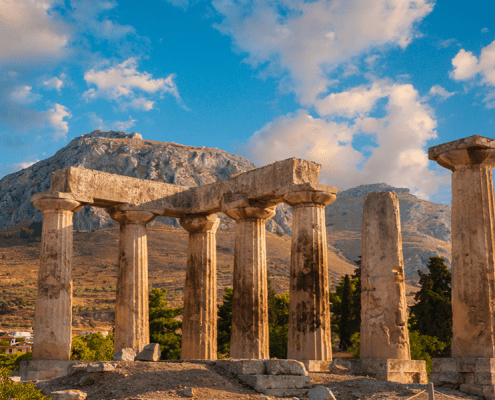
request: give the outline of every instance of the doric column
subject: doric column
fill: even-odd
[[[121,205],[106,210],[113,220],[119,223],[120,229],[118,251],[117,283],[115,317],[114,351],[116,352],[124,348],[133,348],[138,354],[149,342],[149,311],[148,278],[147,233],[146,225],[156,217],[151,212],[137,211],[135,206],[127,205]]]
[[[316,191],[300,190],[296,188],[283,196],[284,201],[293,207],[291,259],[290,286],[288,358],[303,361],[309,370],[319,370],[320,361],[331,361],[332,357],[330,314],[327,255],[326,230],[324,208],[336,199],[337,188],[329,187],[328,191]]]
[[[361,305],[361,359],[383,359],[410,360],[410,349],[407,322],[408,317],[405,290],[405,283],[400,218],[398,194],[389,192],[371,192],[364,198],[362,230]]]
[[[452,357],[495,357],[495,329],[494,304],[495,300],[494,273],[494,194],[492,168],[495,164],[495,140],[474,135],[470,137],[429,148],[429,158],[436,161],[442,166],[452,171],[452,221],[451,225],[452,239],[452,297],[453,321]]]
[[[182,329],[182,344],[181,359],[213,360],[217,358],[217,334],[216,269],[216,231],[220,222],[216,215],[204,215],[193,214],[180,217],[180,224],[189,234],[186,277],[184,301],[184,315]]]
[[[33,360],[70,360],[72,329],[72,279],[71,275],[73,248],[73,214],[83,208],[81,204],[73,199],[72,195],[66,193],[52,192],[42,192],[32,196],[31,200],[36,208],[44,212],[40,254],[38,286],[36,301],[34,332]]]
[[[267,286],[265,222],[275,215],[275,206],[268,207],[260,204],[256,205],[244,202],[234,207],[227,207],[221,210],[236,221],[233,294],[232,319],[232,332],[230,350],[230,357],[241,359],[262,359],[269,358],[268,296]]]

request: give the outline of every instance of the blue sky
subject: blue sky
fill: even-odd
[[[145,139],[214,147],[245,156],[259,166],[294,156],[322,163],[321,182],[345,189],[361,184],[382,182],[410,189],[421,198],[444,202],[450,201],[450,173],[427,160],[427,147],[475,134],[495,138],[495,1],[361,0],[273,1],[245,0],[158,0],[146,2],[115,0],[0,0],[0,177],[51,156],[75,137],[96,129],[141,133]]]

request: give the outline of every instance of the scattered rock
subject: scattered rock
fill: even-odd
[[[241,359],[235,360],[217,360],[216,365],[222,368],[235,375],[261,375],[265,374],[266,367],[262,359],[257,359],[249,360]]]
[[[136,356],[134,349],[130,348],[125,348],[118,351],[114,354],[113,360],[130,361],[134,361],[134,360]]]
[[[336,399],[332,392],[327,387],[321,386],[317,386],[308,392],[308,396],[310,400],[336,400]]]
[[[340,358],[335,358],[330,365],[328,369],[329,369],[330,373],[339,375],[343,375],[350,374],[352,369],[352,366],[350,362],[346,360],[344,360]]]
[[[298,375],[307,376],[308,374],[303,363],[295,360],[271,359],[267,360],[263,360],[266,368],[266,373],[269,375]]]
[[[86,376],[82,376],[78,383],[78,384],[82,386],[88,386],[94,384],[94,382],[95,382],[93,378]]]
[[[99,363],[91,363],[86,367],[86,371],[89,372],[108,372],[113,371],[115,370],[115,366],[111,363],[101,362],[97,362]]]
[[[192,388],[187,388],[179,393],[185,397],[194,397],[194,392]]]
[[[157,343],[151,343],[147,345],[146,345],[142,351],[136,356],[134,360],[137,361],[151,361],[155,362],[159,360],[161,355],[160,350],[160,345]]]
[[[53,400],[85,400],[87,396],[87,394],[81,391],[77,390],[65,390],[61,391],[56,391],[51,393],[50,396]]]

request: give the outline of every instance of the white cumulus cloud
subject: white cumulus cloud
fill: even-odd
[[[51,9],[55,2],[54,0],[1,0],[0,5],[0,61],[19,63],[28,60],[39,60],[59,56],[68,42],[69,37],[65,26],[59,21],[54,18],[54,13]]]
[[[137,71],[138,64],[136,58],[131,58],[119,64],[98,69],[94,68],[85,73],[84,78],[88,85],[96,86],[83,93],[87,100],[100,97],[118,101],[124,109],[131,107],[143,110],[151,110],[154,102],[138,95],[138,93],[144,93],[150,95],[156,94],[162,96],[165,94],[169,94],[173,96],[180,102],[180,97],[174,79],[176,75],[172,74],[165,78],[154,79],[150,73]]]
[[[55,104],[54,108],[50,109],[46,111],[46,116],[48,123],[53,127],[55,131],[54,138],[64,138],[68,131],[68,123],[65,118],[70,119],[72,116],[68,108],[64,106],[59,104]]]
[[[224,18],[217,28],[223,33],[231,36],[238,51],[247,53],[247,61],[255,67],[264,66],[271,73],[279,76],[288,74],[291,85],[302,104],[313,104],[320,93],[324,93],[331,82],[327,76],[338,67],[348,62],[354,57],[364,54],[375,48],[394,45],[406,47],[415,35],[414,25],[432,11],[433,3],[426,0],[376,0],[372,1],[350,0],[316,1],[306,2],[294,0],[283,0],[272,2],[261,0],[242,1],[226,0],[213,0],[212,5]]]
[[[488,86],[490,91],[485,97],[484,100],[487,108],[495,108],[495,103],[494,99],[495,95],[493,88],[495,85],[495,39],[492,43],[482,48],[479,58],[471,52],[461,49],[452,60],[452,64],[454,68],[450,75],[454,80],[463,81],[479,77],[479,84]]]
[[[446,89],[439,85],[435,85],[430,88],[429,94],[433,96],[439,96],[444,99],[446,99],[454,95],[456,93],[454,92],[448,92]]]
[[[51,90],[55,90],[59,92],[60,92],[63,85],[63,81],[57,77],[53,77],[43,82],[44,86],[48,89]]]
[[[25,105],[39,100],[42,96],[38,94],[32,93],[32,87],[27,85],[22,85],[16,87],[11,94],[11,100],[16,103]]]

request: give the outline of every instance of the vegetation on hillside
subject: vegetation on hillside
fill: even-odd
[[[47,396],[44,396],[38,388],[34,384],[30,383],[24,383],[14,382],[9,379],[11,372],[10,368],[0,367],[0,399],[33,400],[51,399]]]
[[[113,334],[110,334],[105,337],[99,332],[84,336],[77,336],[72,339],[71,355],[70,360],[87,361],[109,361],[113,359],[114,351],[114,338]]]

